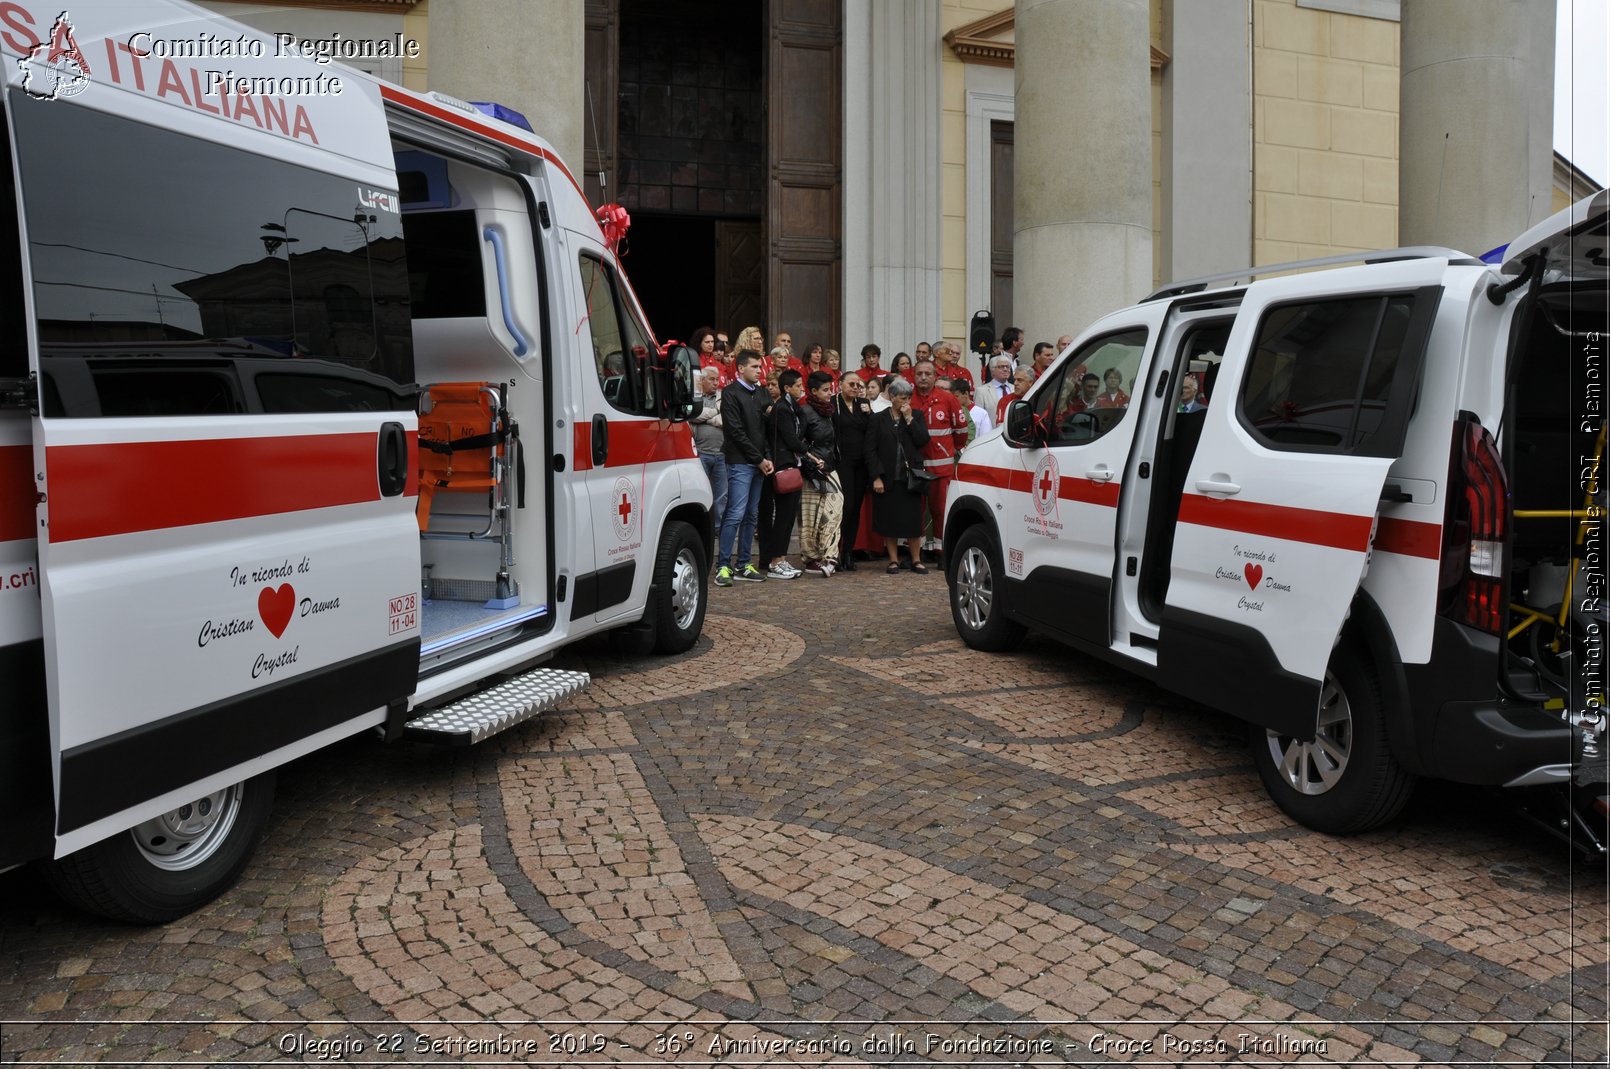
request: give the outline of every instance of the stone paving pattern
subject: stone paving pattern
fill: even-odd
[[[544,718],[464,752],[354,740],[283,770],[273,823],[244,879],[221,900],[168,927],[140,929],[87,919],[51,899],[28,869],[0,879],[0,1063],[645,1064],[1108,1064],[1606,1064],[1609,921],[1604,867],[1584,864],[1518,818],[1506,793],[1427,784],[1394,827],[1341,841],[1294,828],[1264,796],[1237,724],[1100,663],[1036,638],[1012,655],[975,654],[954,638],[940,578],[865,572],[714,590],[705,638],[682,659],[620,659],[594,641],[560,660],[594,673],[594,686]]]

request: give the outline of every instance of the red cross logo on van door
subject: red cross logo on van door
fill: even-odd
[[[1056,459],[1053,454],[1047,453],[1035,468],[1032,478],[1032,495],[1037,512],[1042,518],[1053,512],[1057,503],[1060,474]]]
[[[623,543],[629,542],[637,532],[638,528],[637,488],[625,476],[615,480],[610,497],[614,531],[618,540]]]

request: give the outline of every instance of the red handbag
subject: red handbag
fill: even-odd
[[[788,494],[801,491],[803,483],[802,470],[797,467],[776,469],[772,474],[774,494]]]

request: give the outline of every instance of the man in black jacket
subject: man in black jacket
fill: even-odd
[[[764,581],[766,575],[750,562],[763,480],[772,473],[772,462],[766,454],[767,433],[765,411],[769,398],[759,385],[760,361],[757,353],[743,351],[737,356],[736,379],[721,391],[721,416],[725,439],[724,450],[728,471],[727,503],[721,526],[715,585],[728,587],[735,581]],[[738,557],[734,564],[734,541]]]

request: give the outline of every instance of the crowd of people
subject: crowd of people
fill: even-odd
[[[692,422],[696,448],[711,484],[720,533],[714,582],[719,586],[857,570],[857,555],[896,575],[903,570],[925,575],[943,534],[944,504],[964,444],[998,425],[1011,398],[1024,393],[1060,350],[1044,342],[1022,357],[1023,335],[1016,327],[1006,330],[988,364],[988,378],[976,385],[956,341],[922,342],[894,356],[885,370],[879,345],[863,345],[858,368],[844,370],[838,351],[813,343],[797,356],[790,332],[779,332],[768,349],[760,329],[746,326],[732,343],[724,332],[701,326],[689,341],[700,356],[704,407]],[[797,568],[788,556],[797,528],[801,563]]]
[[[697,451],[712,488],[720,539],[714,580],[718,586],[857,570],[857,557],[875,561],[889,573],[928,573],[927,561],[940,562],[945,503],[964,445],[1002,423],[1011,401],[1023,395],[1073,343],[1070,335],[1027,348],[1022,330],[1009,326],[996,343],[977,384],[956,341],[917,342],[910,353],[898,351],[885,369],[879,345],[863,345],[858,368],[844,370],[838,351],[813,343],[796,356],[791,333],[779,332],[768,349],[759,327],[740,330],[733,344],[725,333],[701,326],[690,341],[700,356],[704,406],[692,422]],[[1074,368],[1060,390],[1058,420],[1092,410],[1128,408],[1131,399],[1121,369]],[[1181,375],[1177,408],[1183,414],[1200,410],[1208,403],[1194,374]],[[788,559],[797,529],[801,567]]]

